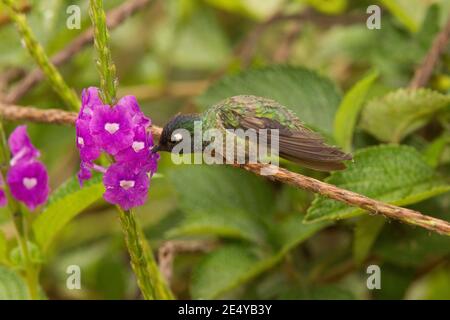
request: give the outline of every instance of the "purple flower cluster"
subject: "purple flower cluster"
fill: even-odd
[[[6,180],[11,192],[12,196],[19,201],[23,202],[30,210],[34,210],[38,206],[46,202],[49,193],[48,176],[45,166],[36,159],[40,156],[39,151],[33,146],[27,133],[27,129],[24,125],[18,127],[13,131],[8,140],[8,144],[11,151],[12,157],[10,161],[10,168],[7,174]],[[7,203],[5,192],[2,188],[0,191],[0,206],[5,206]],[[4,183],[2,178],[1,183]]]
[[[149,129],[152,121],[142,113],[134,96],[126,96],[120,99],[115,106],[104,105],[100,98],[98,89],[93,87],[83,90],[82,96],[82,106],[76,122],[76,138],[81,160],[78,177],[81,184],[92,177],[92,169],[104,173],[103,182],[106,189],[104,197],[110,203],[119,205],[126,210],[143,204],[146,200],[151,176],[156,172],[159,155],[150,151],[153,146],[153,139]],[[103,152],[113,156],[116,162],[106,169],[94,163]]]

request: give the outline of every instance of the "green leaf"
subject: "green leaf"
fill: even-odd
[[[449,268],[442,267],[432,273],[432,274],[428,279],[426,294],[425,298],[431,300],[450,300],[450,286],[448,285],[450,282],[450,272]]]
[[[182,222],[176,227],[168,231],[167,236],[170,237],[177,237],[203,235],[212,235],[227,238],[246,240],[261,244],[265,242],[265,231],[263,226],[245,212],[241,210],[233,210],[235,211],[221,212],[214,211],[206,212],[201,212],[197,211],[191,212],[187,212]]]
[[[79,185],[77,177],[73,177],[55,191],[51,197],[48,204],[39,217],[33,222],[33,229],[37,244],[45,251],[54,239],[58,232],[60,232],[74,217],[96,201],[100,199],[104,191],[104,187],[101,180],[101,175],[95,175],[92,179],[86,182],[82,188]]]
[[[26,268],[26,260],[24,256],[20,245],[15,246],[17,247],[12,248],[9,254],[11,263],[14,267],[18,269],[25,270]],[[29,254],[29,260],[33,263],[37,265],[42,264],[44,261],[41,252],[39,248],[35,243],[28,241],[27,243]]]
[[[404,268],[393,265],[391,265],[384,263],[380,266],[381,270],[381,290],[373,290],[372,292],[374,299],[379,300],[397,300],[404,299],[406,291],[413,281],[414,279],[414,269],[408,268]]]
[[[310,224],[306,224],[302,221],[304,216],[297,214],[293,214],[283,221],[272,225],[273,235],[277,242],[280,248],[280,253],[283,255],[294,248],[307,239],[330,224],[329,222],[325,222]]]
[[[227,58],[231,51],[229,43],[225,33],[215,16],[212,9],[202,6],[197,6],[181,17],[177,15],[156,26],[154,46],[162,61],[170,61],[171,65],[176,67],[190,70],[194,69],[207,70],[218,68],[227,62]],[[181,5],[181,2],[172,2],[173,7]],[[180,8],[174,9],[172,12],[179,12]]]
[[[406,10],[411,8],[411,0],[408,0],[408,4],[403,1],[395,0],[379,0],[383,6],[387,8],[392,14],[394,16],[411,32],[417,32],[419,28],[418,24],[411,15],[410,10]],[[415,8],[415,6],[412,7]]]
[[[274,255],[266,257],[259,257],[250,247],[246,246],[229,245],[221,248],[207,255],[194,271],[191,289],[192,297],[198,299],[211,299],[219,297],[232,290],[249,282],[274,266],[281,261],[288,252],[328,225],[328,223],[306,224],[302,223],[300,215],[294,215],[279,224],[273,224],[272,228],[273,236],[278,240],[279,248]],[[218,273],[222,276],[217,277]]]
[[[243,171],[223,166],[197,166],[184,166],[170,172],[169,176],[180,196],[180,205],[186,216],[183,222],[175,229],[171,231],[168,235],[185,235],[206,234],[250,240],[258,242],[264,241],[265,231],[262,221],[270,215],[274,208],[273,194],[267,182],[260,178]]]
[[[429,144],[423,152],[425,158],[428,164],[434,168],[438,166],[442,155],[444,151],[447,144],[450,144],[450,134],[444,134],[439,137]]]
[[[13,271],[2,266],[0,266],[0,300],[26,300],[28,297],[26,285],[16,272]]]
[[[354,232],[353,249],[353,258],[357,264],[362,264],[366,258],[367,258],[374,243],[381,231],[386,221],[385,217],[373,216],[362,216],[356,223]]]
[[[246,71],[241,73],[223,78],[213,85],[202,95],[196,100],[203,110],[217,103],[226,98],[233,96],[246,94],[260,96],[273,99],[294,111],[297,115],[306,125],[330,134],[332,133],[333,127],[334,115],[338,107],[341,98],[334,84],[328,79],[314,72],[304,68],[288,66],[272,66],[263,68]]]
[[[257,216],[265,216],[269,215],[273,212],[274,206],[273,191],[268,183],[263,179],[245,171],[225,166],[199,165],[192,166],[182,166],[170,172],[168,176],[181,196],[181,203],[183,208],[190,211],[213,211],[217,209],[221,211],[230,211],[236,209],[241,209]]]
[[[352,143],[352,139],[356,122],[360,111],[364,103],[370,89],[378,76],[378,71],[372,71],[354,85],[345,95],[337,111],[334,123],[334,137],[338,145],[339,145],[346,151],[351,151]]]
[[[348,169],[332,173],[325,181],[331,184],[385,202],[398,205],[406,205],[418,202],[450,190],[450,185],[443,181],[425,161],[421,155],[413,148],[405,146],[381,145],[360,150],[355,153],[353,162],[348,164]],[[317,195],[304,220],[308,222],[335,219],[342,219],[356,216],[362,213],[362,209],[348,206],[340,202]]]
[[[261,259],[248,247],[233,245],[228,245],[206,255],[194,271],[192,277],[191,290],[191,294],[194,299],[211,299],[216,298],[237,287],[246,283],[264,271],[272,267],[277,261],[275,258]]]
[[[425,125],[439,112],[450,104],[450,96],[441,94],[431,89],[401,89],[390,93],[383,97],[374,100],[368,103],[362,112],[361,121],[361,127],[368,132],[380,140],[388,142],[400,142],[404,137]]]
[[[431,262],[441,259],[450,254],[450,238],[424,230],[411,228],[404,226],[400,229],[398,225],[387,225],[374,246],[373,252],[383,261],[403,267],[418,267],[426,265]]]
[[[450,282],[450,270],[447,265],[443,265],[436,268],[427,274],[423,276],[410,287],[407,294],[406,299],[411,300],[450,300],[450,286],[448,285]]]
[[[423,20],[421,27],[419,31],[416,36],[417,39],[420,43],[423,48],[427,51],[431,46],[435,35],[439,32],[440,28],[440,6],[436,3],[429,6],[424,19]]]

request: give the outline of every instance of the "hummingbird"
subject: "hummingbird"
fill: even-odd
[[[344,160],[351,160],[352,156],[333,146],[328,145],[319,134],[306,127],[294,113],[279,103],[271,99],[249,95],[240,95],[225,99],[200,114],[179,114],[173,117],[163,128],[158,145],[153,148],[153,152],[163,151],[172,152],[173,148],[182,140],[181,135],[172,135],[176,129],[184,129],[188,131],[191,137],[192,145],[194,145],[194,123],[200,120],[203,130],[216,129],[223,131],[241,129],[245,130],[252,129],[258,134],[260,129],[277,129],[279,133],[279,156],[308,168],[321,171],[328,171],[341,170],[346,168]],[[198,144],[204,149],[204,143]]]

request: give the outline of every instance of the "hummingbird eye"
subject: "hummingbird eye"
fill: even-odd
[[[183,137],[181,133],[176,133],[172,135],[172,141],[177,142],[181,141],[183,138]]]

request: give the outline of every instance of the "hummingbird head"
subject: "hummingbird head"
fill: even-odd
[[[181,142],[185,136],[182,132],[188,133],[191,137],[192,145],[193,143],[194,129],[194,125],[195,121],[201,121],[200,115],[196,114],[178,114],[171,119],[169,121],[163,128],[159,142],[159,144],[152,149],[153,152],[164,151],[171,152],[174,146]]]

